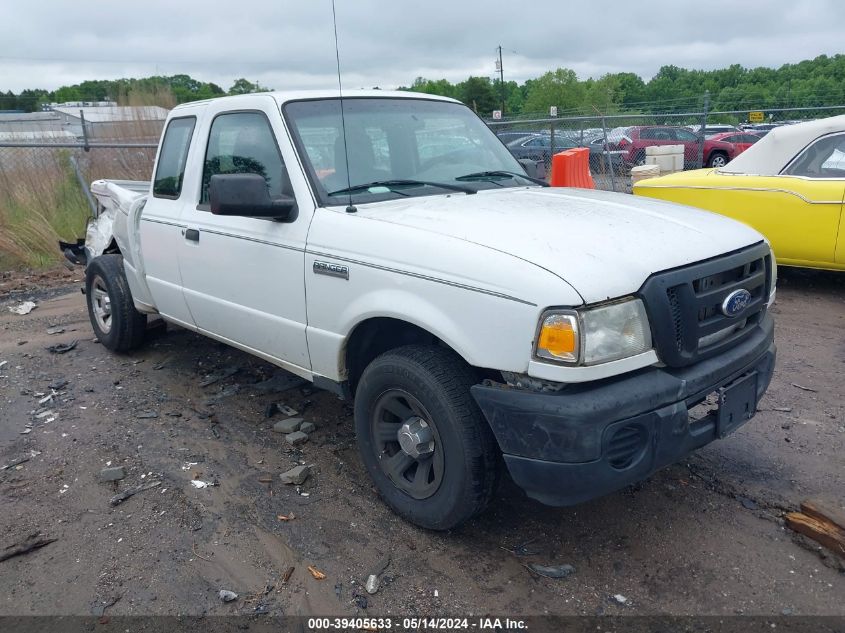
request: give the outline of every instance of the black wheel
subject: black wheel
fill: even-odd
[[[90,321],[98,339],[109,350],[121,352],[128,351],[141,345],[145,335],[147,316],[135,309],[123,267],[123,259],[121,255],[108,254],[96,258],[86,267],[86,296]]]
[[[484,509],[492,496],[496,484],[499,461],[498,449],[490,428],[470,393],[470,387],[478,381],[471,368],[452,352],[437,347],[412,345],[389,351],[378,357],[365,369],[357,386],[355,398],[355,425],[359,448],[364,463],[385,501],[402,517],[422,527],[438,530],[453,528]]]
[[[718,168],[723,167],[728,163],[728,157],[724,153],[718,152],[714,152],[710,157],[708,161],[708,167],[714,168]]]

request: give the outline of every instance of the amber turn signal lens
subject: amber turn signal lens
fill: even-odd
[[[577,360],[578,343],[577,322],[573,315],[552,315],[545,319],[541,328],[538,339],[537,348],[538,354],[544,357],[562,360]]]

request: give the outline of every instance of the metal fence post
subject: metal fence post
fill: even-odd
[[[704,155],[703,151],[705,138],[705,134],[708,114],[710,97],[709,91],[706,91],[704,97],[704,103],[701,121],[701,126],[699,132],[698,145],[697,164],[700,169],[704,166]]]
[[[550,131],[551,135],[550,142],[550,147],[549,164],[547,168],[547,176],[550,174],[553,163],[553,157],[555,153],[555,130],[554,119],[550,123]]]
[[[83,138],[84,151],[86,152],[90,151],[86,122],[84,116],[84,111],[80,108],[80,116]]]
[[[606,122],[604,113],[601,116],[601,122],[603,133],[603,145],[602,152],[604,155],[609,174],[610,175],[612,191],[616,192],[615,177],[613,167],[609,152]]]

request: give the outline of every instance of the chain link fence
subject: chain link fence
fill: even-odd
[[[491,120],[486,122],[516,158],[542,162],[548,176],[551,171],[551,160],[554,153],[577,147],[588,148],[590,170],[597,189],[631,193],[631,168],[646,163],[648,146],[683,145],[683,169],[724,165],[734,155],[710,138],[719,132],[730,133],[730,140],[740,146],[752,144],[775,126],[845,113],[845,107],[800,108],[767,110],[768,122],[755,125],[744,125],[738,122],[748,117],[749,111],[709,112],[706,106],[700,111],[647,114],[625,114],[532,118],[514,118],[507,120]]]
[[[84,233],[87,220],[91,213],[93,201],[88,190],[90,181],[103,178],[137,180],[150,180],[158,139],[149,137],[127,142],[100,140],[90,142],[68,141],[62,138],[44,142],[0,142],[0,269],[18,265],[39,266],[59,258],[58,240],[73,242]]]

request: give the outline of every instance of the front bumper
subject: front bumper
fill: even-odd
[[[771,380],[776,357],[771,316],[766,315],[749,336],[736,346],[716,356],[684,368],[649,368],[621,376],[591,383],[573,384],[556,393],[540,393],[501,386],[475,385],[472,392],[496,436],[512,478],[529,496],[549,505],[571,505],[595,498],[646,478],[656,470],[675,462],[694,450],[736,429],[753,416],[756,403],[766,390]],[[710,394],[733,388],[733,393],[743,393],[747,412],[727,425],[724,411],[693,420],[688,412]]]

